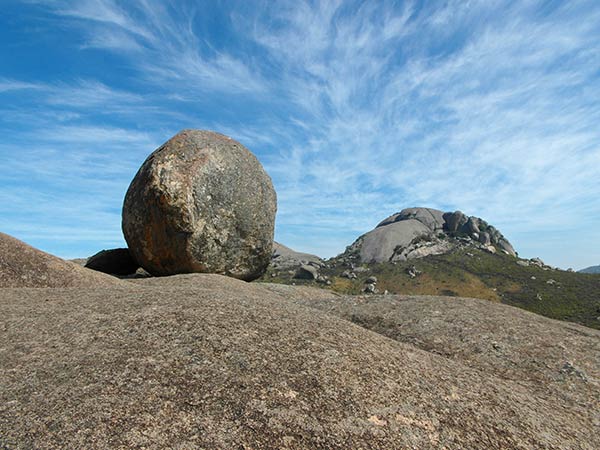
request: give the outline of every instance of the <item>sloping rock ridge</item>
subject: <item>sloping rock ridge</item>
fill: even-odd
[[[0,232],[0,288],[69,288],[80,287],[119,286],[122,282],[115,277],[82,267],[75,263],[67,261],[34,248],[19,240]]]
[[[512,256],[517,255],[513,247],[500,231],[482,219],[474,216],[468,216],[460,211],[446,212],[430,208],[415,207],[405,209],[383,220],[371,231],[361,236],[339,256],[364,263],[377,263],[409,260],[426,256],[446,253],[459,246],[470,245],[482,248],[491,252],[500,251]]]

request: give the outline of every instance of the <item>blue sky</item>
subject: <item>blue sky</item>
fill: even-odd
[[[147,154],[183,128],[213,129],[235,138],[256,154],[272,177],[278,194],[277,240],[299,250],[332,257],[387,216],[406,207],[424,206],[481,216],[500,229],[524,258],[538,256],[554,266],[580,268],[600,262],[600,1],[553,1],[449,0],[437,2],[261,1],[48,0],[44,1],[1,0],[0,39],[0,230],[62,257],[77,257],[124,244],[120,227],[121,206],[127,186]]]

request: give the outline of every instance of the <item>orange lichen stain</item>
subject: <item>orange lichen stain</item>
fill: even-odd
[[[395,419],[398,423],[409,426],[418,428],[426,432],[429,440],[431,444],[435,445],[439,445],[439,434],[436,430],[435,425],[431,421],[424,419],[417,419],[419,418],[405,416],[401,414],[396,414]]]
[[[432,432],[435,428],[432,422],[411,417],[408,417],[400,414],[396,414],[395,419],[398,422],[406,425],[415,426],[424,430]]]
[[[284,397],[288,398],[289,399],[294,399],[296,398],[298,394],[296,391],[290,390],[288,392],[284,393]]]
[[[387,421],[384,420],[379,418],[377,415],[372,415],[374,416],[369,417],[368,421],[372,423],[377,426],[383,426],[387,425]]]

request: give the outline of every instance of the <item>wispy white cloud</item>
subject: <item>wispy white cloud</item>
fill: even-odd
[[[48,95],[47,100],[51,104],[82,108],[103,108],[103,110],[115,108],[122,108],[126,105],[130,110],[139,105],[144,101],[141,95],[118,89],[112,88],[96,80],[84,80],[80,79],[70,83],[60,83],[56,85],[47,87],[47,91]],[[100,111],[98,109],[94,109],[95,113]]]
[[[87,40],[82,44],[81,48],[97,48],[133,54],[130,62],[146,80],[163,88],[167,85],[171,87],[178,86],[181,91],[210,92],[216,90],[231,93],[262,93],[267,87],[265,81],[243,54],[235,55],[217,50],[208,42],[199,38],[193,30],[193,22],[196,15],[201,13],[195,5],[173,4],[150,0],[133,0],[127,3],[127,7],[112,0],[64,0],[53,10],[57,13],[82,22],[86,28]]]
[[[43,89],[44,85],[42,84],[25,82],[23,81],[8,79],[4,78],[0,78],[0,93],[12,91],[30,90],[34,90]]]
[[[600,167],[600,137],[597,130],[600,94],[598,46],[600,10],[589,2],[577,2],[544,12],[540,2],[469,2],[448,3],[446,8],[417,12],[410,3],[403,11],[392,11],[381,5],[349,13],[341,3],[326,11],[305,1],[301,7],[284,9],[277,28],[263,22],[255,26],[255,38],[280,59],[285,84],[301,87],[289,96],[312,120],[309,139],[301,146],[290,147],[288,155],[293,164],[283,162],[275,170],[288,171],[289,184],[282,178],[280,189],[293,193],[281,207],[282,225],[310,209],[308,224],[335,216],[329,201],[336,198],[340,205],[354,205],[356,211],[345,216],[364,226],[359,217],[369,217],[373,224],[393,209],[420,204],[477,213],[498,224],[526,254],[528,241],[517,238],[524,228],[555,229],[557,213],[565,229],[578,223],[584,228],[597,219]],[[356,202],[354,195],[369,191],[375,197]],[[548,245],[548,258],[560,261]],[[307,30],[314,39],[301,37]],[[300,47],[291,44],[303,40]]]
[[[125,82],[116,88],[111,82],[77,77],[70,82],[39,83],[0,79],[0,93],[31,92],[46,106],[30,113],[74,114],[60,121],[49,117],[39,127],[39,148],[101,151],[103,143],[119,153],[134,146],[132,164],[176,130],[189,126],[214,128],[241,141],[258,154],[275,181],[279,202],[277,235],[284,243],[327,256],[340,252],[352,239],[398,209],[418,205],[459,210],[482,216],[499,227],[525,256],[541,256],[554,264],[582,266],[600,262],[600,249],[592,249],[582,236],[598,236],[595,225],[599,221],[600,137],[597,125],[600,121],[600,5],[591,0],[562,2],[487,0],[432,2],[291,1],[216,5],[202,11],[192,2],[86,0],[74,1],[60,0],[49,5],[62,24],[77,29],[81,39],[73,44],[82,53],[99,50],[114,53],[128,67]],[[219,18],[226,28],[212,31],[204,20],[207,13],[221,8]],[[557,245],[556,235],[584,255]],[[532,241],[531,229],[536,229],[537,242]]]

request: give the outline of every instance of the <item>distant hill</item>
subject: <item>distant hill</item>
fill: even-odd
[[[481,219],[469,217],[461,213],[446,213],[426,208],[408,208],[384,220],[373,230],[361,236],[340,255],[326,261],[312,262],[311,276],[306,277],[306,271],[296,273],[287,266],[284,271],[273,261],[262,281],[291,284],[319,285],[343,294],[380,293],[418,295],[435,295],[479,298],[514,306],[555,319],[575,322],[600,330],[600,278],[588,274],[560,270],[544,264],[540,259],[519,259],[507,239],[496,229]]]
[[[338,257],[352,262],[371,263],[396,262],[419,258],[430,255],[445,254],[464,243],[476,248],[481,248],[493,253],[498,251],[516,257],[516,252],[510,243],[496,228],[480,218],[473,216],[468,216],[460,211],[446,212],[430,208],[414,207],[404,209],[383,220],[372,230],[357,238],[353,244],[347,247],[344,253]]]
[[[600,265],[596,265],[598,266],[591,266],[581,270],[578,272],[583,273],[600,274]]]

